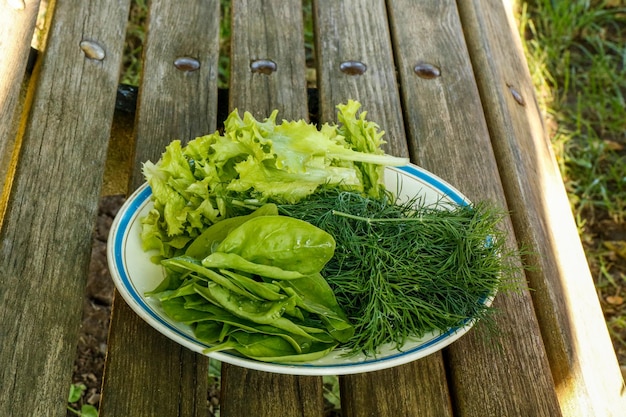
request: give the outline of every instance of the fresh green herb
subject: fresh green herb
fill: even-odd
[[[348,322],[329,285],[319,273],[334,253],[335,242],[330,234],[302,220],[272,214],[277,207],[269,204],[269,210],[265,205],[250,215],[223,220],[210,227],[191,244],[191,252],[208,254],[202,260],[187,256],[175,257],[161,261],[166,271],[166,276],[162,283],[148,295],[157,298],[165,312],[172,319],[191,326],[197,339],[211,345],[207,352],[232,349],[246,356],[265,361],[296,362],[313,360],[325,355],[353,335],[354,329]]]
[[[464,324],[472,319],[484,317],[490,309],[483,303],[487,297],[493,296],[502,279],[508,260],[504,244],[505,239],[497,226],[504,213],[485,204],[450,207],[421,206],[414,201],[399,203],[390,194],[379,198],[367,197],[357,193],[330,190],[313,195],[298,204],[278,206],[281,213],[307,221],[330,233],[336,241],[335,255],[322,271],[336,295],[339,304],[346,312],[350,321],[355,327],[355,335],[344,345],[353,353],[363,352],[374,356],[384,344],[391,344],[400,349],[409,337],[419,337],[430,331],[441,332]]]

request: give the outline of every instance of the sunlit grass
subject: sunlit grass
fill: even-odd
[[[520,27],[532,76],[561,170],[606,317],[608,326],[621,362],[626,361],[626,252],[617,249],[626,246],[626,102],[626,1],[552,0],[531,0],[523,3],[521,8]]]
[[[555,129],[553,133],[566,183],[577,217],[595,221],[601,215],[596,210],[602,210],[618,221],[623,221],[626,207],[626,166],[623,149],[626,142],[626,104],[624,98],[626,91],[626,50],[624,46],[626,38],[626,9],[606,6],[606,2],[540,0],[528,3],[523,18],[527,49],[536,86],[544,93],[542,102],[547,118],[552,120]]]

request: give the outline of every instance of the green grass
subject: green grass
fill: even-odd
[[[220,28],[220,48],[218,66],[218,88],[227,88],[229,83],[230,73],[230,49],[231,27],[231,4],[230,0],[220,0],[221,25]]]
[[[626,104],[624,98],[626,91],[626,50],[624,46],[626,39],[626,8],[609,8],[602,1],[594,5],[587,1],[555,1],[543,0],[527,4],[523,18],[527,40],[527,50],[537,89],[549,89],[548,100],[542,100],[547,119],[551,119],[556,127],[553,136],[555,146],[559,152],[562,170],[578,219],[595,220],[605,214],[623,222],[626,206],[626,166],[623,150],[626,140]]]
[[[149,0],[133,0],[131,4],[129,23],[127,29],[123,60],[122,64],[123,68],[120,82],[123,84],[138,86],[139,84],[142,67],[142,52],[145,39],[148,14],[148,4]]]
[[[626,150],[626,1],[552,0],[535,0],[522,3],[520,22],[530,69],[558,159],[566,187],[614,344],[622,366],[626,361],[626,249]]]

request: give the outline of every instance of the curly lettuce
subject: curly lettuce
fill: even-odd
[[[226,202],[239,201],[294,203],[314,193],[322,186],[355,191],[375,197],[385,188],[382,183],[384,166],[405,165],[409,160],[385,154],[382,149],[384,133],[375,122],[365,120],[366,112],[359,113],[360,102],[351,101],[337,106],[339,124],[326,123],[319,128],[302,120],[276,122],[278,112],[274,111],[266,120],[259,121],[246,111],[241,118],[236,109],[225,120],[223,133],[217,132],[194,139],[184,146],[177,139],[168,145],[160,160],[155,163],[148,161],[143,164],[143,173],[152,190],[153,209],[142,220],[142,239],[144,250],[156,249],[161,256],[167,258],[178,255],[198,235],[209,226],[224,218],[239,214],[235,205]]]

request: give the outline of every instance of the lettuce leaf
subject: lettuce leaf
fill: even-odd
[[[259,121],[246,111],[241,118],[236,109],[229,115],[224,124],[224,131],[196,138],[184,146],[178,139],[168,145],[160,160],[155,163],[148,161],[143,164],[143,173],[152,190],[154,208],[143,220],[142,240],[145,250],[156,249],[161,257],[170,257],[182,254],[186,246],[207,227],[224,218],[247,213],[232,201],[244,202],[250,200],[258,202],[294,203],[312,194],[322,186],[339,188],[376,196],[384,189],[382,182],[384,165],[405,165],[409,160],[388,155],[381,150],[383,133],[375,122],[365,120],[366,112],[359,113],[360,104],[354,100],[338,106],[337,124],[324,124],[319,128],[303,120],[276,122],[278,112],[274,111],[266,120]]]

